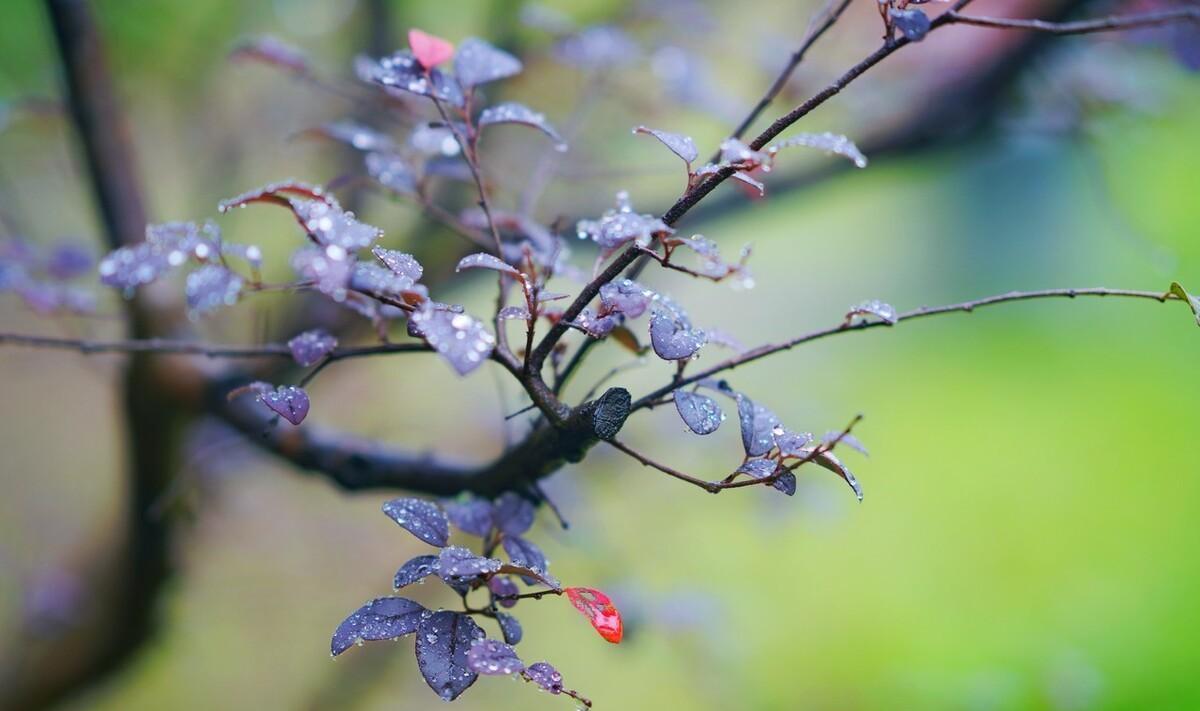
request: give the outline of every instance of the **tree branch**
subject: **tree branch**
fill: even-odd
[[[1147,13],[1107,17],[1069,22],[1053,22],[1035,19],[1023,19],[1001,18],[965,15],[953,10],[946,12],[943,16],[946,24],[962,24],[990,28],[1028,30],[1058,35],[1077,35],[1162,25],[1185,20],[1200,22],[1200,7],[1181,7]]]
[[[1021,292],[1015,291],[974,300],[934,307],[923,307],[900,314],[895,318],[897,322],[950,313],[970,313],[979,308],[1003,303],[1050,298],[1103,297],[1147,299],[1162,302],[1183,300],[1171,292],[1144,291],[1102,288],[1081,288],[1077,289],[1051,289]],[[893,324],[883,321],[863,321],[855,323],[847,321],[835,326],[810,332],[784,342],[760,346],[701,371],[674,381],[639,398],[632,406],[633,411],[649,407],[660,398],[671,393],[677,389],[779,352],[785,351],[799,345],[841,333],[856,332]]]

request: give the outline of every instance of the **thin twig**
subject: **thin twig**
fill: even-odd
[[[1146,299],[1162,302],[1181,299],[1170,292],[1145,291],[1101,288],[1081,288],[1077,289],[1051,289],[1021,292],[1015,291],[974,300],[934,307],[923,307],[900,314],[896,317],[896,322],[949,313],[970,313],[979,308],[1002,303],[1048,298],[1071,298],[1089,296]],[[798,345],[841,333],[861,331],[872,328],[893,325],[885,321],[862,321],[857,323],[843,322],[835,326],[810,332],[784,342],[760,346],[684,378],[676,380],[645,395],[634,402],[631,409],[635,411],[647,407],[661,397],[677,389],[782,351],[788,350]]]
[[[11,333],[0,333],[0,345],[9,345],[74,350],[86,355],[117,352],[126,353],[188,354],[217,358],[243,359],[280,357],[291,358],[291,352],[287,344],[267,344],[259,346],[215,346],[201,342],[160,339],[136,339],[108,341],[54,337]],[[408,352],[431,352],[431,348],[423,343],[412,343],[390,344],[341,348],[331,351],[327,359],[333,361],[375,355]]]
[[[1076,35],[1162,25],[1184,20],[1200,22],[1200,7],[1181,7],[1147,13],[1113,16],[1086,20],[1065,22],[1051,22],[1035,19],[1018,19],[963,15],[954,10],[948,11],[944,15],[946,24],[963,24],[989,28],[1029,30],[1059,35]]]
[[[699,487],[711,493],[718,493],[721,488],[719,484],[707,481],[679,471],[655,461],[615,439],[609,439],[608,443],[615,448],[631,457],[645,466],[656,469],[668,475]]]

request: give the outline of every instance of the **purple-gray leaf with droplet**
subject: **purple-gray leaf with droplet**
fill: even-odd
[[[506,492],[496,499],[494,506],[494,520],[498,528],[507,535],[518,536],[526,532],[533,524],[535,517],[535,507],[528,500],[513,492]]]
[[[518,600],[509,598],[515,598],[519,593],[519,589],[509,576],[503,575],[492,576],[488,581],[488,587],[500,606],[507,608],[512,608],[517,604]]]
[[[563,690],[563,677],[553,666],[546,662],[537,662],[528,666],[525,673],[526,678],[551,694],[560,694]]]
[[[707,435],[716,431],[724,419],[723,412],[715,400],[699,393],[687,391],[681,388],[676,390],[674,394],[674,399],[677,410],[685,423],[691,431],[699,435]]]
[[[293,386],[280,386],[274,390],[264,390],[259,396],[261,401],[270,409],[294,425],[299,425],[306,417],[310,408],[310,403],[308,395],[303,389]]]
[[[868,161],[852,140],[843,135],[829,132],[821,133],[802,133],[791,137],[767,149],[772,154],[784,148],[795,146],[803,146],[822,150],[828,153],[839,155],[852,161],[858,169],[867,167]]]
[[[488,535],[493,527],[492,504],[485,500],[472,498],[464,501],[449,501],[444,504],[447,515],[451,523],[460,530],[475,536],[484,537]]]
[[[437,570],[438,556],[434,555],[423,555],[412,558],[400,567],[394,577],[393,588],[397,590],[420,581],[427,577],[436,574]]]
[[[658,356],[665,360],[681,360],[689,358],[699,351],[706,341],[704,331],[693,328],[690,321],[684,313],[677,308],[656,308],[651,317],[649,329],[652,348]]]
[[[412,255],[395,250],[387,249],[376,245],[372,250],[372,254],[389,269],[399,276],[407,277],[415,282],[420,280],[423,274],[423,268],[420,264]]]
[[[519,59],[481,39],[470,37],[460,43],[454,58],[454,73],[462,87],[470,87],[514,76],[522,71],[523,66]]]
[[[485,637],[484,631],[466,615],[456,612],[443,611],[435,613],[422,621],[417,631],[415,650],[419,670],[430,688],[444,700],[449,701],[455,699],[475,682],[477,675],[468,665],[467,655],[474,642]]]
[[[538,546],[530,541],[518,535],[506,535],[502,541],[502,545],[511,562],[515,565],[530,569],[535,572],[542,573],[547,572],[548,564],[544,554]],[[522,576],[523,581],[528,585],[533,585],[540,581],[526,576]]]
[[[236,303],[241,292],[243,281],[239,276],[222,266],[216,265],[205,265],[187,275],[185,287],[185,295],[189,310],[193,316],[212,312],[224,306],[230,306]]]
[[[470,668],[477,673],[487,675],[508,675],[518,673],[525,669],[525,665],[510,645],[496,640],[485,639],[475,641],[467,653],[467,663]]]
[[[288,346],[294,361],[304,367],[312,366],[323,359],[336,349],[338,342],[335,337],[323,329],[314,329],[300,333],[288,341]]]
[[[879,300],[868,300],[852,308],[847,315],[852,316],[859,315],[857,316],[874,315],[890,325],[895,325],[898,321],[898,316],[894,307],[887,303]]]
[[[469,374],[489,358],[496,343],[495,338],[483,324],[467,314],[445,311],[428,306],[413,314],[410,322],[431,347],[436,351],[461,375]]]
[[[519,276],[520,272],[516,268],[493,255],[486,253],[475,253],[464,257],[459,261],[455,269],[456,273],[468,269],[478,268],[495,270],[509,275],[515,277]]]
[[[910,41],[918,42],[924,39],[931,27],[930,19],[923,11],[917,8],[909,8],[902,10],[893,8],[888,11],[893,25]]]
[[[544,114],[537,112],[522,104],[515,102],[506,102],[484,109],[481,113],[478,120],[478,125],[481,129],[486,126],[507,123],[515,123],[532,127],[541,131],[554,141],[556,150],[565,151],[567,147],[565,140],[548,122]]]
[[[523,629],[517,618],[509,614],[497,612],[495,617],[500,628],[505,642],[510,645],[517,645],[523,638]]]
[[[416,631],[426,610],[422,605],[402,597],[383,597],[374,600],[364,605],[344,620],[333,633],[331,641],[331,654],[336,657],[360,641],[375,641],[393,639]]]
[[[438,558],[437,571],[441,577],[449,582],[454,582],[462,579],[479,577],[497,572],[502,565],[501,561],[477,555],[468,549],[460,546],[449,546],[444,548]]]
[[[447,544],[449,537],[449,524],[445,513],[436,505],[428,501],[412,498],[398,498],[386,502],[381,510],[399,525],[421,540],[435,546],[442,547]]]
[[[651,135],[689,165],[698,158],[698,150],[693,140],[690,136],[663,131],[643,126],[639,126],[633,129],[633,133]]]
[[[774,445],[774,437],[773,430],[779,424],[779,420],[771,410],[754,402],[749,398],[740,394],[737,399],[739,419],[743,444],[746,454],[753,457],[766,454]]]
[[[602,305],[607,311],[620,313],[630,318],[636,318],[642,315],[649,307],[653,300],[655,295],[653,291],[630,279],[623,279],[603,285],[600,289],[599,293]]]

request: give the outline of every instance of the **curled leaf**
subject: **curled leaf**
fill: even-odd
[[[459,261],[455,269],[456,272],[460,272],[465,269],[480,268],[494,270],[515,277],[519,277],[520,273],[516,268],[493,255],[486,253],[475,253],[464,257]]]
[[[1200,299],[1189,294],[1179,282],[1172,282],[1170,286],[1169,293],[1173,294],[1178,298],[1188,305],[1196,319],[1198,325],[1200,325]]]
[[[852,140],[843,135],[829,132],[822,133],[802,133],[784,140],[768,149],[772,154],[783,148],[799,145],[814,148],[849,159],[859,168],[866,168],[869,162]]]
[[[427,577],[436,574],[439,556],[434,555],[422,555],[411,559],[400,567],[394,577],[393,588],[397,590],[422,580]]]
[[[508,123],[515,123],[529,126],[540,130],[554,141],[556,150],[563,151],[567,150],[567,144],[560,134],[549,124],[544,114],[537,112],[522,104],[515,102],[506,102],[484,109],[481,113],[478,120],[478,125],[481,129],[485,126]]]
[[[689,136],[652,129],[645,126],[639,126],[633,129],[633,133],[650,135],[657,139],[670,150],[689,165],[697,159],[698,151],[693,139]]]
[[[854,316],[858,316],[873,315],[890,325],[895,325],[898,321],[898,315],[894,307],[887,303],[879,300],[868,300],[852,308],[847,314],[848,319]]]

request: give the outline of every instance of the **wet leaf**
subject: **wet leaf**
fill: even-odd
[[[369,602],[353,613],[338,626],[331,639],[331,654],[336,657],[360,641],[375,641],[393,639],[416,631],[421,621],[422,615],[427,613],[426,609],[414,601],[401,597],[382,597]]]
[[[652,348],[659,357],[665,360],[681,360],[689,358],[698,352],[706,342],[705,332],[693,328],[691,322],[680,309],[666,306],[655,309],[651,317],[649,329]]]
[[[1172,282],[1170,286],[1169,293],[1173,294],[1188,305],[1196,319],[1198,325],[1200,325],[1200,299],[1192,295],[1184,289],[1180,283],[1176,282]]]
[[[547,570],[548,566],[546,559],[540,548],[530,541],[517,535],[505,535],[502,541],[502,545],[510,560],[514,565],[530,569],[536,572],[543,573]],[[524,576],[523,581],[528,585],[532,585],[539,581],[535,578]]]
[[[454,59],[455,76],[463,87],[470,87],[514,76],[522,71],[523,65],[516,57],[500,49],[481,39],[472,37],[464,40],[460,45]]]
[[[848,312],[847,317],[858,316],[872,315],[877,317],[890,325],[895,325],[898,321],[898,316],[894,307],[887,303],[879,300],[868,300],[854,307]]]
[[[412,558],[401,566],[395,574],[392,587],[397,590],[420,581],[427,577],[436,574],[436,567],[439,556],[433,555],[423,555]]]
[[[707,435],[716,431],[724,419],[724,415],[720,407],[713,399],[701,394],[687,391],[681,388],[674,391],[674,399],[677,410],[685,423],[691,431],[699,435]]]
[[[546,662],[537,662],[527,667],[524,676],[550,694],[561,694],[563,690],[563,677],[553,666]]]
[[[867,167],[868,161],[855,144],[855,143],[845,136],[828,132],[822,133],[802,133],[784,140],[768,149],[772,154],[781,149],[793,146],[802,146],[814,148],[849,159],[859,168]]]
[[[260,400],[271,410],[282,417],[293,425],[299,425],[305,418],[309,412],[310,404],[309,398],[303,389],[293,386],[280,386],[274,390],[264,390],[259,396]]]
[[[520,273],[516,268],[493,255],[485,253],[475,253],[464,257],[458,262],[455,271],[460,272],[466,269],[478,268],[495,270],[509,275],[515,277],[519,277]]]
[[[623,191],[616,195],[616,208],[605,212],[599,220],[582,220],[577,223],[577,236],[581,239],[590,239],[603,249],[611,250],[633,241],[644,246],[649,245],[655,235],[668,235],[675,232],[660,219],[652,215],[635,213],[631,206],[628,193]]]
[[[432,347],[461,375],[469,374],[489,358],[495,345],[495,338],[482,323],[467,314],[444,311],[429,306],[412,314],[411,323],[425,340]]]
[[[314,329],[300,333],[288,341],[288,346],[294,361],[299,365],[305,367],[311,366],[319,362],[335,350],[338,344],[338,340],[324,329]]]
[[[638,318],[648,309],[655,296],[655,292],[629,279],[621,279],[601,286],[599,293],[602,305],[605,311],[619,313],[629,318]]]
[[[339,302],[346,299],[348,286],[355,267],[354,262],[343,249],[336,247],[324,248],[310,246],[301,248],[294,253],[291,260],[293,269],[305,280],[312,281],[320,292]]]
[[[742,440],[746,454],[752,457],[765,455],[774,446],[775,440],[773,431],[779,424],[779,420],[772,411],[765,407],[756,403],[744,395],[737,395],[738,411]]]
[[[498,572],[502,564],[499,560],[478,555],[466,548],[458,546],[446,546],[438,557],[437,571],[439,575],[448,582],[454,582],[459,579],[480,577]]]
[[[504,613],[497,612],[496,619],[502,633],[505,642],[510,645],[516,645],[523,639],[523,630],[518,620],[514,616]]]
[[[399,276],[407,277],[415,282],[420,280],[423,274],[423,268],[412,255],[395,250],[387,249],[376,245],[372,250],[372,254],[389,269]]]
[[[382,508],[383,512],[403,528],[424,542],[440,547],[446,546],[449,538],[449,522],[444,512],[436,505],[428,501],[412,498],[398,498],[386,502]]]
[[[410,49],[417,60],[424,68],[430,69],[454,57],[454,47],[452,43],[440,37],[426,33],[416,28],[409,30],[408,35]]]
[[[777,479],[771,483],[771,486],[788,496],[793,496],[797,488],[797,479],[794,472],[786,471]]]
[[[814,462],[843,478],[852,489],[859,501],[863,501],[863,493],[861,487],[852,473],[835,455],[829,452],[822,452],[815,456]]]
[[[894,25],[909,41],[918,42],[924,39],[931,27],[931,22],[922,10],[915,8],[909,8],[902,10],[893,8],[888,11]]]
[[[623,623],[619,612],[607,595],[598,590],[581,587],[573,587],[564,589],[570,603],[587,618],[603,639],[615,644],[620,642],[623,634]]]
[[[383,232],[378,228],[358,221],[353,214],[342,210],[337,204],[324,200],[293,199],[290,206],[309,234],[322,246],[339,248],[349,253],[369,247]]]
[[[456,612],[443,611],[435,613],[422,621],[417,631],[415,651],[419,670],[430,688],[444,700],[454,700],[475,682],[477,675],[468,665],[467,655],[474,642],[485,638],[485,632],[466,615]]]
[[[497,317],[502,320],[521,320],[526,321],[530,319],[531,315],[527,307],[519,306],[505,306],[497,313]]]
[[[506,492],[496,499],[494,503],[494,520],[497,527],[504,533],[511,536],[518,536],[529,530],[535,519],[535,507],[525,498],[513,492]]]
[[[693,139],[689,136],[651,129],[641,125],[633,129],[633,133],[650,135],[657,139],[670,150],[689,165],[697,159],[698,151]]]
[[[493,527],[492,504],[486,500],[472,498],[464,501],[451,501],[444,504],[449,521],[457,528],[466,533],[481,537],[487,536]]]
[[[508,644],[489,639],[482,639],[474,642],[468,652],[467,663],[471,670],[479,674],[490,675],[507,675],[519,673],[524,670],[525,666],[513,648]]]
[[[731,175],[732,178],[745,184],[756,190],[760,197],[765,195],[765,185],[761,182],[755,179],[745,172],[736,172]]]
[[[488,579],[488,588],[495,598],[499,598],[496,603],[505,608],[512,608],[517,604],[518,600],[505,598],[515,598],[519,593],[519,589],[510,577],[506,575],[496,575]]]
[[[778,467],[777,461],[770,459],[750,459],[739,466],[735,473],[740,474],[744,474],[756,479],[764,479],[774,474]]]
[[[514,123],[529,126],[540,130],[553,140],[558,151],[566,151],[567,145],[561,135],[548,122],[544,114],[539,113],[522,104],[515,102],[507,102],[483,109],[478,119],[478,125],[481,129],[486,126],[509,123]]]
[[[365,58],[356,63],[356,71],[361,79],[391,89],[396,89],[446,102],[456,107],[465,106],[465,99],[462,89],[454,78],[435,68],[426,70],[413,54],[407,51],[400,51],[377,61]]]
[[[784,457],[804,457],[811,451],[805,448],[813,440],[813,435],[806,432],[793,432],[777,426],[773,431],[774,443]]]
[[[364,158],[364,165],[367,171],[368,175],[388,190],[399,195],[416,195],[418,191],[417,178],[412,169],[405,158],[399,154],[390,152],[375,151],[367,154]]]
[[[840,446],[845,446],[857,451],[865,456],[869,456],[869,452],[865,446],[855,435],[848,433],[844,434],[838,431],[829,431],[823,436],[822,441],[827,445],[832,445],[835,441]]]
[[[243,279],[223,266],[213,264],[203,266],[187,275],[185,287],[185,294],[189,312],[193,316],[209,313],[222,307],[236,304],[243,286]]]

